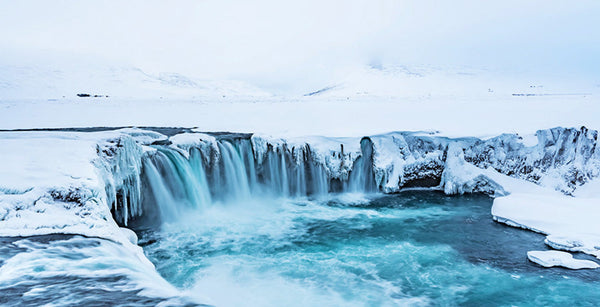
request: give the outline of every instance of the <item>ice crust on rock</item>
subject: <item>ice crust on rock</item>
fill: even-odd
[[[527,252],[527,256],[529,260],[540,265],[544,267],[551,267],[558,266],[576,270],[579,269],[595,269],[600,267],[596,262],[588,260],[575,259],[571,254],[566,252],[549,250],[550,251],[531,251]]]
[[[576,188],[586,183],[600,175],[600,151],[597,144],[598,131],[581,127],[580,129],[570,128],[556,128],[536,131],[537,143],[525,142],[521,136],[514,134],[506,134],[486,140],[477,140],[472,145],[465,148],[465,160],[480,168],[492,168],[503,174],[540,184],[563,192],[567,194],[572,194]]]
[[[402,187],[421,186],[439,186],[448,194],[459,193],[482,192],[493,195],[505,195],[510,192],[505,183],[512,186],[514,182],[506,177],[524,180],[569,194],[600,175],[600,150],[596,150],[597,131],[582,127],[581,129],[559,128],[538,131],[535,135],[537,142],[524,142],[523,137],[515,134],[505,134],[485,140],[474,138],[449,139],[445,137],[421,133],[399,132],[367,137],[372,141],[374,151],[373,164],[378,189],[384,192],[391,193],[399,191]],[[331,178],[347,178],[352,169],[353,162],[361,155],[359,138],[323,138],[319,137],[287,139],[260,135],[253,135],[252,142],[255,154],[259,162],[270,149],[287,148],[290,152],[295,148],[306,148],[311,151],[310,155],[319,163],[323,164]]]
[[[459,194],[481,192],[492,195],[501,196],[508,194],[503,187],[488,176],[485,175],[482,170],[473,165],[466,162],[464,157],[463,146],[461,142],[454,142],[449,144],[446,154],[446,162],[442,175],[441,184],[446,194]]]

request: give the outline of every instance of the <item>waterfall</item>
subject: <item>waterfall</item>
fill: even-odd
[[[320,196],[327,194],[329,191],[329,182],[326,170],[322,165],[314,163],[310,163],[308,166],[309,169],[310,179],[309,183],[310,193]]]
[[[285,145],[277,147],[269,146],[263,159],[257,161],[252,143],[248,139],[240,138],[219,139],[210,149],[191,147],[187,153],[178,148],[165,145],[153,145],[154,151],[143,157],[141,177],[144,184],[143,203],[144,210],[158,212],[158,218],[163,221],[175,221],[189,210],[201,210],[216,203],[245,201],[254,197],[268,195],[274,197],[321,197],[333,191],[372,192],[377,191],[373,171],[373,146],[370,140],[366,138],[361,141],[361,156],[354,161],[353,170],[347,179],[331,178],[324,164],[313,157],[310,147],[306,145],[290,149]],[[343,180],[343,189],[332,189],[331,180]]]
[[[363,138],[361,141],[361,151],[362,155],[355,160],[350,177],[347,190],[353,192],[373,192],[377,190],[373,169],[373,142],[368,138]]]
[[[239,148],[239,152],[248,177],[248,181],[251,189],[256,189],[258,181],[256,171],[256,164],[253,152],[252,143],[248,140],[240,140],[238,143]]]
[[[519,135],[507,134],[485,140],[470,138],[453,139],[417,133],[402,132],[362,138],[359,149],[350,143],[356,140],[318,137],[304,143],[299,139],[284,140],[265,136],[225,133],[180,133],[159,141],[139,139],[126,135],[98,144],[96,149],[100,159],[95,162],[104,181],[105,193],[96,196],[104,198],[111,208],[115,221],[127,226],[128,222],[157,215],[164,219],[175,219],[187,209],[197,210],[229,201],[241,203],[246,199],[261,197],[320,197],[329,193],[355,192],[366,193],[376,192],[393,193],[409,187],[436,187],[448,191],[446,185],[454,184],[446,180],[448,168],[455,162],[454,148],[459,151],[459,160],[481,169],[494,169],[502,174],[538,184],[546,183],[551,178],[553,188],[570,195],[580,186],[599,177],[600,153],[597,144],[598,130],[557,128],[537,131],[537,144],[527,145]],[[468,180],[458,191],[475,191],[487,193],[503,193],[487,176],[481,175],[486,180]],[[351,149],[345,152],[344,146]]]
[[[156,155],[150,158],[144,160],[144,164],[143,173],[148,182],[149,188],[160,213],[161,218],[168,220],[176,220],[185,208],[196,209],[204,207],[211,203],[211,198],[209,190],[208,183],[198,150],[191,150],[190,158],[186,159],[178,152],[172,149],[162,147],[158,147]]]
[[[286,163],[286,156],[285,158],[286,151],[283,149],[270,151],[268,153],[266,167],[267,171],[264,177],[265,177],[267,189],[270,193],[281,196],[289,196],[290,186],[291,184],[288,179],[289,178],[288,173],[289,168],[295,168],[295,166]]]
[[[226,141],[223,142],[219,142],[218,147],[220,151],[221,155],[220,171],[214,175],[219,176],[218,180],[221,184],[218,189],[216,194],[220,195],[227,199],[242,199],[250,197],[250,182],[249,173],[243,160],[242,155],[230,142]]]
[[[175,220],[179,215],[179,207],[176,200],[174,198],[173,194],[168,187],[156,166],[152,163],[146,163],[144,166],[144,171],[149,183],[152,194],[155,198],[160,215],[163,220],[170,221]]]
[[[190,151],[190,158],[189,162],[198,185],[196,188],[199,198],[201,204],[207,204],[211,203],[211,196],[205,170],[205,168],[202,163],[202,159],[201,152],[196,148],[192,148]]]

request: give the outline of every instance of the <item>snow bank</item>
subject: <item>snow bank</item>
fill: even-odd
[[[67,233],[106,238],[118,242],[130,242],[122,233],[111,215],[110,206],[117,203],[117,192],[131,177],[139,176],[140,166],[137,161],[143,153],[139,144],[145,144],[165,137],[153,132],[136,129],[124,129],[112,131],[83,133],[75,132],[4,132],[0,133],[0,223],[0,236],[24,236],[57,233]],[[110,159],[100,159],[100,156],[111,157]]]
[[[526,253],[529,260],[547,268],[550,267],[559,266],[571,269],[595,269],[600,267],[597,263],[589,260],[574,259],[572,255],[566,252],[558,251],[530,251]]]
[[[78,233],[92,236],[117,237],[116,225],[113,221],[108,207],[100,198],[104,191],[103,184],[92,161],[97,158],[96,145],[101,136],[96,134],[35,132],[0,133],[0,174],[0,231],[0,235],[34,235],[52,233]]]
[[[545,240],[546,244],[556,249],[578,252],[583,252],[600,258],[600,224],[597,219],[600,215],[600,198],[575,198],[557,194],[547,190],[546,193],[515,193],[505,197],[495,199],[492,209],[492,214],[495,220],[513,226],[528,229],[548,235]]]

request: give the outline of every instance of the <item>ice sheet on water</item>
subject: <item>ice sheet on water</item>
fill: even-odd
[[[600,267],[598,263],[588,260],[575,259],[570,253],[561,251],[530,251],[526,254],[529,260],[538,264],[545,267],[550,267],[559,266],[571,269],[595,269]]]

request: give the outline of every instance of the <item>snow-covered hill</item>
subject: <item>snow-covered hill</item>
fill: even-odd
[[[118,62],[112,62],[93,57],[71,56],[53,54],[42,57],[35,57],[28,59],[13,57],[5,57],[0,60],[0,100],[28,100],[32,99],[59,100],[78,98],[77,94],[86,94],[94,98],[100,98],[104,101],[108,99],[156,99],[171,98],[194,99],[200,97],[209,97],[214,98],[226,96],[241,97],[270,97],[267,92],[240,81],[222,80],[207,80],[195,78],[172,72],[157,72],[149,73],[139,68]]]
[[[537,74],[463,66],[403,65],[372,65],[357,68],[346,75],[321,88],[306,93],[305,96],[322,97],[348,97],[352,98],[367,97],[406,99],[414,98],[431,99],[487,99],[491,97],[498,98],[509,96],[531,97],[536,96],[583,96],[598,95],[600,91],[600,80],[556,74]]]

